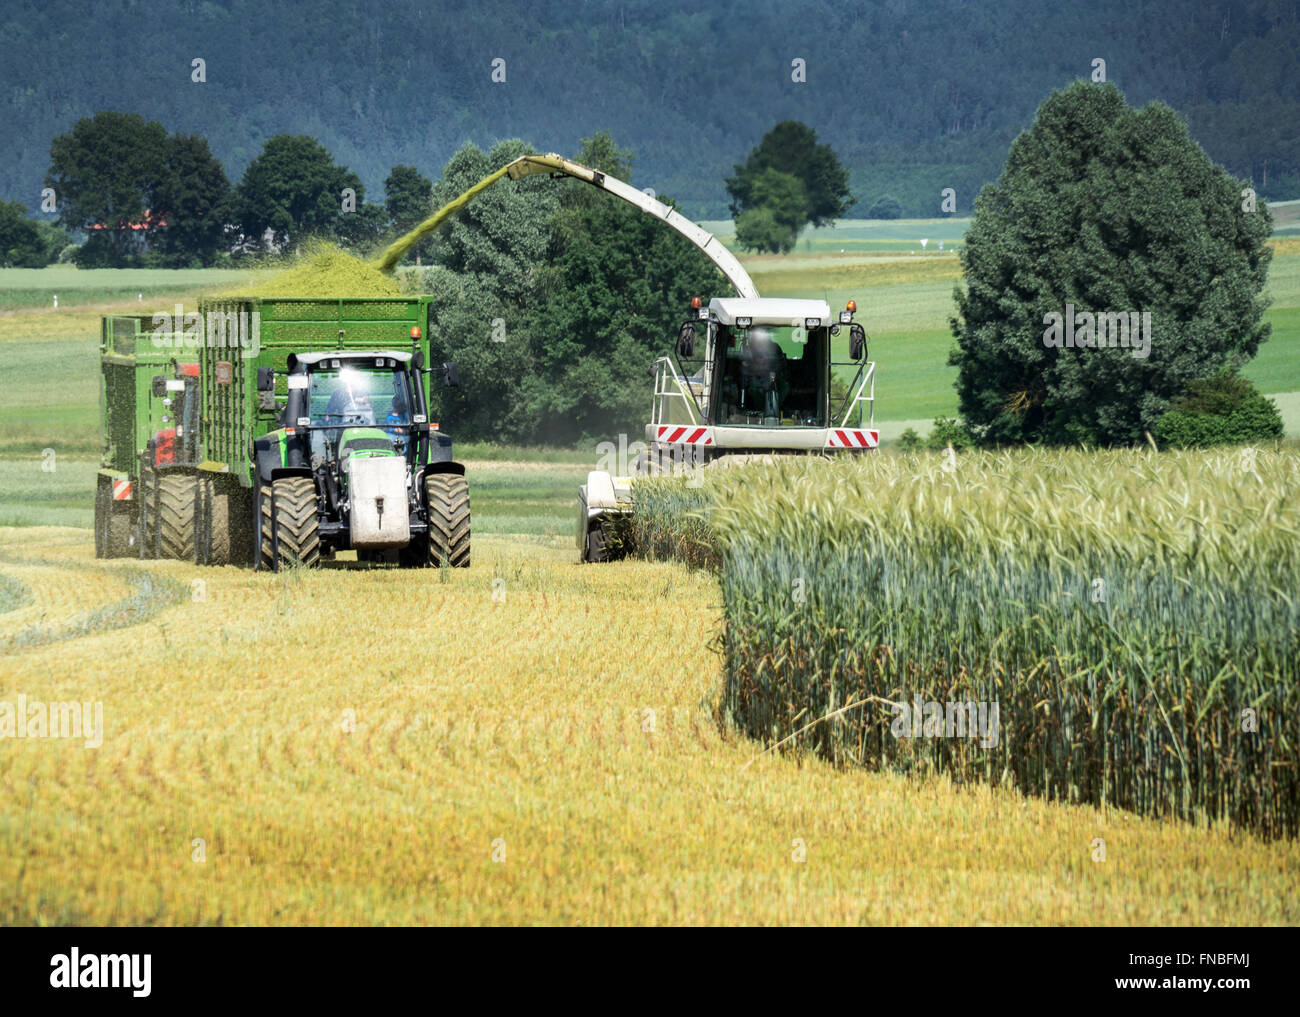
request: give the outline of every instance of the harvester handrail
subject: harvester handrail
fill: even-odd
[[[507,175],[516,180],[540,172],[564,174],[596,186],[658,218],[691,242],[715,264],[741,297],[755,297],[759,295],[753,282],[737,258],[713,235],[669,206],[619,179],[553,153],[522,156],[482,179],[386,249],[374,265],[384,272],[391,272],[398,262],[420,238],[432,232],[496,181]]]
[[[843,417],[836,426],[841,428],[849,426],[849,419],[860,402],[867,402],[869,415],[868,427],[874,427],[874,378],[875,362],[867,362],[859,371],[859,379],[853,397],[845,400]],[[870,393],[865,396],[861,393],[869,381],[871,386]]]
[[[652,426],[662,423],[661,399],[681,398],[691,419],[690,425],[699,425],[702,415],[702,410],[693,393],[677,370],[670,357],[662,356],[655,361],[656,368],[654,402],[652,408]],[[670,376],[679,391],[673,392],[663,383],[666,376]]]

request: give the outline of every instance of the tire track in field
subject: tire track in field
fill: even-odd
[[[137,566],[110,568],[44,558],[28,558],[0,553],[0,563],[55,572],[68,572],[101,577],[125,584],[128,589],[126,595],[92,610],[84,611],[65,623],[38,621],[0,638],[0,657],[73,639],[137,625],[154,617],[167,608],[183,602],[189,595],[188,587],[171,577]]]
[[[20,580],[4,573],[0,573],[0,615],[7,614],[28,606],[34,602],[34,597],[30,588]]]

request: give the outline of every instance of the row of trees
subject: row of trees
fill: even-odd
[[[353,246],[373,245],[414,225],[428,212],[433,183],[410,166],[395,166],[385,181],[385,203],[369,202],[360,177],[335,161],[320,143],[309,136],[281,134],[270,138],[234,187],[202,135],[168,134],[163,125],[132,114],[102,111],[54,139],[45,183],[62,227],[87,234],[87,242],[73,255],[78,264],[89,267],[149,264],[165,267],[209,265],[229,251],[248,253],[270,249],[313,235]],[[26,218],[22,206],[14,203],[0,209],[0,262],[29,266],[49,263],[71,239],[64,231],[51,236],[47,225]]]
[[[212,264],[223,252],[273,249],[306,236],[324,237],[355,247],[375,245],[412,227],[429,213],[434,185],[411,166],[395,166],[384,183],[384,204],[367,201],[363,181],[310,136],[280,134],[269,139],[234,187],[202,136],[167,133],[163,125],[132,114],[102,111],[54,139],[46,185],[53,193],[60,222],[68,229],[87,232],[89,239],[74,257],[84,266],[118,266],[142,262],[166,267]],[[818,144],[815,131],[798,121],[784,121],[768,132],[726,182],[740,246],[756,251],[789,251],[806,225],[823,225],[843,216],[855,202],[848,189],[848,174],[829,145]],[[13,239],[0,232],[0,249],[9,264],[46,264],[52,253],[29,237],[38,225],[27,219]],[[12,209],[0,221],[0,231],[14,215]],[[427,243],[416,254],[428,256]]]

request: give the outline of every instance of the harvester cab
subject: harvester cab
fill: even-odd
[[[262,543],[261,565],[267,568],[294,558],[310,563],[341,550],[355,550],[359,560],[399,562],[410,565],[466,565],[469,557],[468,495],[462,467],[452,460],[451,439],[429,422],[422,373],[426,371],[422,351],[335,350],[289,355],[280,427],[256,440]],[[274,394],[274,372],[264,368],[258,379],[261,390]],[[454,376],[454,365],[442,365],[445,379]]]
[[[654,388],[650,423],[645,427],[645,451],[635,460],[634,473],[664,473],[705,466],[725,456],[871,451],[879,444],[873,418],[874,364],[869,362],[865,330],[855,319],[856,302],[850,301],[835,315],[825,300],[742,297],[693,300],[688,316],[680,325],[672,352],[659,358],[653,366]],[[616,520],[633,512],[631,479],[593,470],[579,493],[578,548],[583,561],[606,561],[622,541],[615,536]]]

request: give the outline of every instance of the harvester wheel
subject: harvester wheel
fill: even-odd
[[[597,520],[587,534],[587,561],[594,563],[603,563],[609,561],[608,537],[603,520]]]
[[[167,473],[157,478],[157,507],[158,557],[194,561],[194,535],[195,479],[191,474]]]
[[[444,562],[452,567],[468,567],[470,563],[470,507],[468,486],[464,477],[456,474],[443,473],[425,476],[425,492],[429,524],[427,538],[427,564],[439,568]]]
[[[126,556],[130,549],[130,516],[126,506],[117,504],[112,498],[112,483],[101,481],[97,488],[95,510],[95,552],[97,558],[116,558]]]
[[[261,553],[263,568],[277,569],[296,564],[311,567],[318,565],[321,557],[316,487],[312,478],[295,476],[273,480],[270,492],[264,492],[261,501]],[[278,562],[275,548],[278,541]]]

